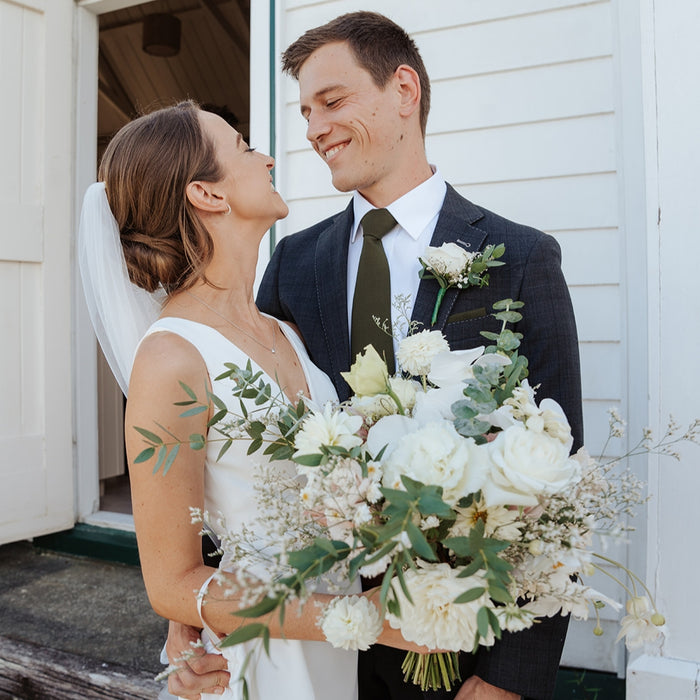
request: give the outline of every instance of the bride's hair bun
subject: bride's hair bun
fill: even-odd
[[[213,145],[203,132],[198,117],[198,107],[193,101],[187,101],[143,116],[129,123],[118,132],[107,147],[100,166],[99,179],[105,181],[107,197],[120,230],[123,252],[131,282],[151,292],[161,286],[169,293],[189,287],[200,278],[213,253],[213,241],[186,196],[187,185],[196,179],[215,183],[223,177],[215,155]]]

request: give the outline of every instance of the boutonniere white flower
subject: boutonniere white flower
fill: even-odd
[[[505,244],[489,245],[482,251],[476,252],[469,252],[456,243],[449,242],[437,247],[428,246],[419,260],[422,266],[420,277],[427,279],[435,279],[440,286],[431,319],[431,326],[436,323],[438,312],[444,296],[447,290],[453,287],[462,289],[472,286],[482,287],[488,285],[489,279],[488,268],[505,264],[498,260],[505,252]]]

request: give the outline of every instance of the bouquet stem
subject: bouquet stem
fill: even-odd
[[[404,681],[419,685],[422,691],[431,690],[437,690],[443,688],[450,691],[454,682],[461,679],[458,661],[458,656],[456,652],[422,654],[408,651],[401,668],[404,673]]]

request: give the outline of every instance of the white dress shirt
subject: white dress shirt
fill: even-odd
[[[446,183],[435,166],[431,166],[434,175],[386,207],[398,224],[381,239],[390,270],[392,305],[392,322],[403,338],[408,330],[404,321],[398,325],[397,311],[392,303],[398,294],[411,297],[407,311],[410,319],[420,282],[419,274],[421,267],[418,259],[430,243],[446,193]],[[352,306],[363,241],[363,232],[360,224],[362,217],[374,207],[356,191],[353,198],[354,222],[350,237],[347,272],[348,328],[351,333],[352,315]],[[394,339],[395,351],[397,343]]]

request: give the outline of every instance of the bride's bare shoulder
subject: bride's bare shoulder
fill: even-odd
[[[163,330],[151,333],[143,339],[135,356],[130,383],[130,397],[134,386],[146,388],[150,391],[156,389],[169,393],[168,387],[179,387],[179,381],[189,385],[196,382],[200,385],[208,377],[205,363],[198,350],[186,339],[175,333]]]

